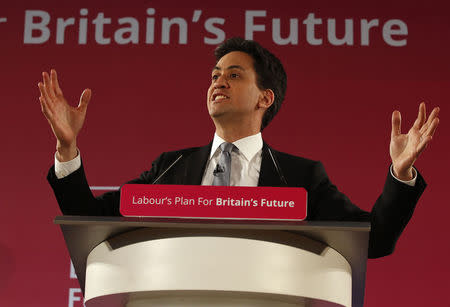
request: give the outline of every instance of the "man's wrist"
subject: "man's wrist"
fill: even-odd
[[[392,168],[394,176],[398,179],[402,181],[409,181],[413,179],[415,175],[412,166],[409,168],[408,169],[399,171],[393,166]]]
[[[58,142],[57,141],[56,152],[56,157],[59,162],[65,162],[70,161],[77,157],[78,153],[77,146],[76,148],[76,143],[74,143],[68,146],[63,146]]]
[[[81,159],[80,154],[78,149],[76,149],[77,154],[75,158],[71,160],[67,161],[60,161],[57,157],[57,153],[55,153],[55,159],[54,166],[55,174],[58,179],[61,179],[69,175],[77,170],[81,167]]]
[[[414,167],[412,167],[412,171],[413,175],[411,179],[409,180],[403,180],[397,177],[397,175],[395,174],[393,165],[391,165],[390,170],[390,172],[393,178],[398,181],[410,186],[415,186],[416,181],[417,177],[417,172]]]

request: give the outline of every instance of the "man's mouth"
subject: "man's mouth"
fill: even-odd
[[[213,103],[214,102],[225,99],[228,99],[229,97],[225,95],[221,94],[214,94],[212,98]]]

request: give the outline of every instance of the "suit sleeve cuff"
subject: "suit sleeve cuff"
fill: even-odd
[[[56,157],[56,152],[55,155],[54,161],[55,169],[55,174],[58,179],[61,179],[71,174],[77,170],[81,167],[81,162],[80,151],[77,149],[78,154],[75,158],[69,161],[65,162],[60,162]]]
[[[396,177],[393,172],[393,167],[391,164],[390,168],[390,172],[391,176],[397,180],[398,181],[410,186],[415,186],[417,178],[417,172],[415,168],[413,166],[413,179],[407,181],[401,180]]]

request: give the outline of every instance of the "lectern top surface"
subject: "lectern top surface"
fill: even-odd
[[[228,220],[213,220],[191,219],[169,219],[140,217],[108,217],[98,216],[94,217],[88,216],[57,216],[54,220],[54,224],[65,225],[104,225],[129,227],[127,226],[138,227],[173,228],[208,228],[231,229],[253,229],[282,230],[293,231],[297,230],[318,229],[349,231],[359,231],[366,232],[370,231],[370,222],[348,222],[326,221],[311,221],[291,222],[269,221]]]

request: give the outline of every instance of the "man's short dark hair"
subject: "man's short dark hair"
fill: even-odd
[[[214,54],[217,62],[224,56],[229,53],[235,51],[239,51],[247,53],[253,58],[254,67],[257,77],[257,86],[261,89],[271,89],[274,93],[274,102],[266,111],[262,119],[261,130],[263,130],[270,122],[278,112],[284,99],[287,85],[287,75],[280,60],[257,42],[250,40],[245,40],[239,37],[233,37],[224,42],[216,48]]]

